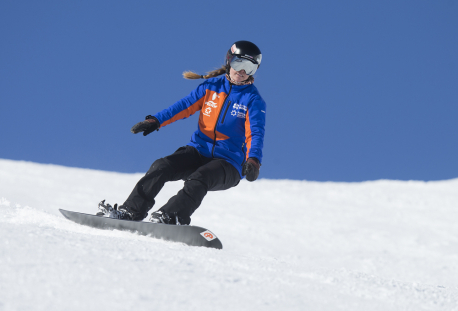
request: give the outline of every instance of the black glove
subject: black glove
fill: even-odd
[[[246,174],[246,179],[251,182],[256,180],[258,177],[261,164],[260,164],[258,159],[253,157],[250,157],[244,164],[242,170],[242,175],[245,176]]]
[[[140,122],[136,124],[131,128],[131,132],[135,134],[140,133],[138,132],[143,132],[143,136],[145,136],[149,134],[154,131],[159,130],[160,124],[157,118],[154,117],[150,115],[148,115],[145,121]]]

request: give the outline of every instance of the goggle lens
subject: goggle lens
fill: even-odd
[[[251,61],[247,59],[238,57],[239,56],[233,56],[230,65],[234,70],[238,71],[245,70],[246,74],[249,75],[253,75],[256,71],[258,67],[258,64],[255,64]]]

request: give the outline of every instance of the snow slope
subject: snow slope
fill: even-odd
[[[227,191],[210,193],[192,218],[192,223],[212,230],[223,242],[223,250],[190,247],[123,232],[98,230],[74,224],[59,214],[58,208],[95,214],[97,203],[103,199],[115,204],[123,201],[142,174],[123,174],[7,160],[0,160],[0,310],[202,310],[458,310],[458,179],[434,182],[384,180],[358,183],[315,182],[283,180],[259,180],[253,183],[244,181],[237,187]],[[168,183],[157,199],[158,207],[179,190],[183,182]]]

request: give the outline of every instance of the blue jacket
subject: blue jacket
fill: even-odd
[[[186,118],[200,110],[198,128],[192,136],[189,145],[195,147],[204,156],[224,159],[230,163],[241,173],[244,162],[250,157],[255,157],[262,163],[262,151],[265,128],[266,105],[254,84],[244,85],[232,85],[225,76],[209,79],[204,82],[188,95],[171,106],[154,115],[159,121],[162,127],[178,120]]]

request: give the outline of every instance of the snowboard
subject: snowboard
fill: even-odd
[[[196,226],[186,225],[174,225],[160,224],[149,222],[125,220],[116,219],[59,209],[63,216],[70,220],[79,224],[95,228],[107,230],[116,230],[127,231],[163,240],[177,242],[192,246],[199,246],[220,249],[222,249],[222,244],[215,234],[204,228]]]

